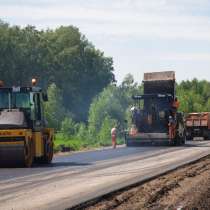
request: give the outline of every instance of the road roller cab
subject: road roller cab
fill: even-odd
[[[3,166],[23,166],[30,167],[33,163],[33,162],[50,163],[52,159],[53,155],[53,146],[54,130],[50,128],[47,128],[46,121],[44,115],[44,102],[47,101],[47,95],[43,92],[41,88],[34,86],[30,87],[0,87],[0,165]]]

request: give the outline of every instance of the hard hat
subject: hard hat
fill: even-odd
[[[32,78],[32,85],[35,86],[37,82],[38,81],[34,78]]]

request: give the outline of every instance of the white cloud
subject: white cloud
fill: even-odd
[[[108,3],[98,3],[94,0],[89,2],[95,3],[95,7],[71,4],[66,3],[66,5],[48,5],[48,8],[26,6],[22,5],[0,5],[0,17],[4,19],[4,17],[18,21],[18,25],[20,22],[31,23],[38,22],[39,26],[43,28],[50,27],[55,27],[61,24],[77,24],[86,33],[100,35],[105,33],[114,36],[124,37],[127,36],[132,36],[145,38],[145,37],[169,39],[179,39],[202,40],[206,40],[210,41],[210,17],[206,16],[194,16],[191,14],[179,14],[181,1],[175,1],[179,4],[174,4],[173,1],[159,0],[142,1],[132,0],[121,0],[121,4],[119,0],[113,1],[116,3],[109,3],[110,7],[108,8]],[[192,5],[196,6],[200,5],[193,0]],[[182,4],[185,8],[187,0],[186,0]],[[206,0],[200,1],[207,5]],[[164,9],[167,13],[162,12]],[[177,11],[175,13],[169,11]],[[149,11],[152,9],[154,12]],[[102,5],[107,5],[103,7]]]
[[[168,53],[170,54],[166,54],[162,55],[162,59],[164,60],[177,61],[202,61],[206,62],[206,61],[210,62],[210,53]]]
[[[12,24],[16,24],[24,26],[28,24],[36,25],[40,28],[54,28],[63,25],[75,25],[98,47],[105,51],[106,54],[114,57],[117,77],[122,79],[122,75],[124,75],[130,71],[135,75],[139,75],[139,68],[145,71],[156,68],[159,70],[167,63],[183,70],[187,68],[193,69],[196,65],[202,67],[207,77],[210,64],[210,46],[210,0],[114,0],[35,0],[0,0],[0,18],[7,20]],[[151,45],[150,42],[155,40],[156,43],[167,41],[164,51],[159,43],[155,53],[150,52],[154,50],[147,47]],[[134,44],[129,41],[134,39],[136,43],[135,49],[131,49],[130,45]],[[119,40],[117,46],[115,40]],[[189,43],[193,46],[189,48]],[[141,46],[140,42],[145,43]],[[180,69],[180,76],[182,74]]]
[[[206,62],[210,62],[210,53],[186,53],[178,52],[180,53],[174,52],[175,53],[169,52],[167,53],[157,53],[149,54],[145,53],[144,55],[141,55],[141,58],[145,60],[150,60],[167,61],[173,61],[171,62],[178,61],[184,61],[184,62],[188,61],[192,61],[194,62],[199,61]]]

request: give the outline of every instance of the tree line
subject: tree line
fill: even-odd
[[[110,144],[110,131],[113,126],[117,126],[119,131],[123,131],[127,125],[131,123],[130,109],[133,103],[131,96],[143,93],[143,86],[135,81],[131,74],[126,75],[124,79],[120,84],[116,85],[112,58],[106,56],[99,50],[74,26],[62,26],[54,30],[38,30],[33,26],[22,27],[16,26],[12,26],[0,20],[0,70],[1,80],[4,80],[7,86],[15,85],[19,85],[23,86],[28,85],[33,77],[38,78],[38,84],[43,88],[47,90],[49,101],[45,104],[45,109],[48,125],[56,129],[57,134],[55,144],[59,147],[60,144],[68,145],[75,150],[84,147]],[[184,113],[193,112],[210,111],[210,82],[203,80],[194,79],[190,81],[183,81],[176,84],[176,93],[181,103],[180,108]],[[123,132],[119,133],[119,137],[123,139]]]
[[[22,27],[16,26],[11,26],[7,23],[0,21],[0,70],[1,80],[4,80],[7,86],[15,85],[28,86],[33,77],[38,78],[38,85],[46,89],[48,88],[50,84],[55,84],[58,88],[62,97],[64,107],[76,121],[83,121],[87,120],[89,106],[93,97],[97,95],[105,87],[109,84],[115,82],[113,71],[113,62],[112,58],[104,56],[104,53],[99,50],[90,42],[86,38],[79,30],[79,29],[73,26],[62,26],[54,30],[38,30],[33,26]]]

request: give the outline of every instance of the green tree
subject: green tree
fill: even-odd
[[[53,62],[54,70],[54,80],[57,86],[62,90],[64,101],[64,106],[72,112],[74,113],[74,119],[78,121],[87,119],[88,110],[93,97],[95,97],[105,87],[111,82],[114,81],[113,68],[113,62],[111,58],[105,57],[103,53],[96,49],[80,32],[77,28],[72,26],[64,27],[63,26],[53,31],[48,31],[46,36],[50,43],[54,56]]]
[[[118,88],[114,86],[110,86],[106,88],[99,94],[99,96],[94,99],[90,107],[89,114],[89,120],[88,118],[89,124],[89,128],[92,133],[95,134],[100,130],[102,123],[107,116],[109,116],[113,119],[117,120],[118,122],[122,122],[124,118],[124,110],[120,103],[119,99],[118,98]]]
[[[183,81],[179,84],[177,84],[177,94],[181,103],[180,110],[186,113],[191,112],[197,112],[210,111],[209,103],[210,93],[210,84],[209,82],[204,80],[200,81],[196,79],[191,80],[193,81]]]
[[[73,119],[69,117],[65,117],[61,124],[61,132],[67,137],[73,136],[77,134],[78,129],[78,125],[72,120]]]
[[[133,102],[132,95],[139,94],[141,93],[141,86],[134,82],[133,76],[129,74],[128,76],[127,74],[121,85],[117,86],[115,85],[111,85],[104,89],[93,101],[90,107],[88,120],[89,122],[89,130],[92,136],[97,136],[101,129],[103,130],[103,135],[110,136],[110,126],[108,132],[107,125],[108,119],[112,120],[118,125],[118,130],[122,130],[126,127],[125,120],[130,117],[130,108]],[[107,134],[104,134],[106,130]]]
[[[63,105],[63,101],[61,91],[54,83],[50,85],[47,92],[48,94],[48,102],[45,103],[45,108],[46,118],[50,127],[52,127],[58,130],[61,128],[61,123],[68,114]]]
[[[37,30],[34,26],[29,26],[22,28],[18,26],[11,26],[8,24],[0,21],[0,68],[1,80],[4,80],[7,86],[19,85],[24,86],[31,84],[31,79],[35,76],[38,80],[38,85],[45,89],[54,82],[61,91],[64,107],[73,114],[74,121],[86,121],[90,104],[93,98],[109,84],[114,82],[113,65],[112,58],[105,57],[103,52],[96,49],[93,44],[88,41],[78,28],[71,26],[62,26],[54,30]]]

